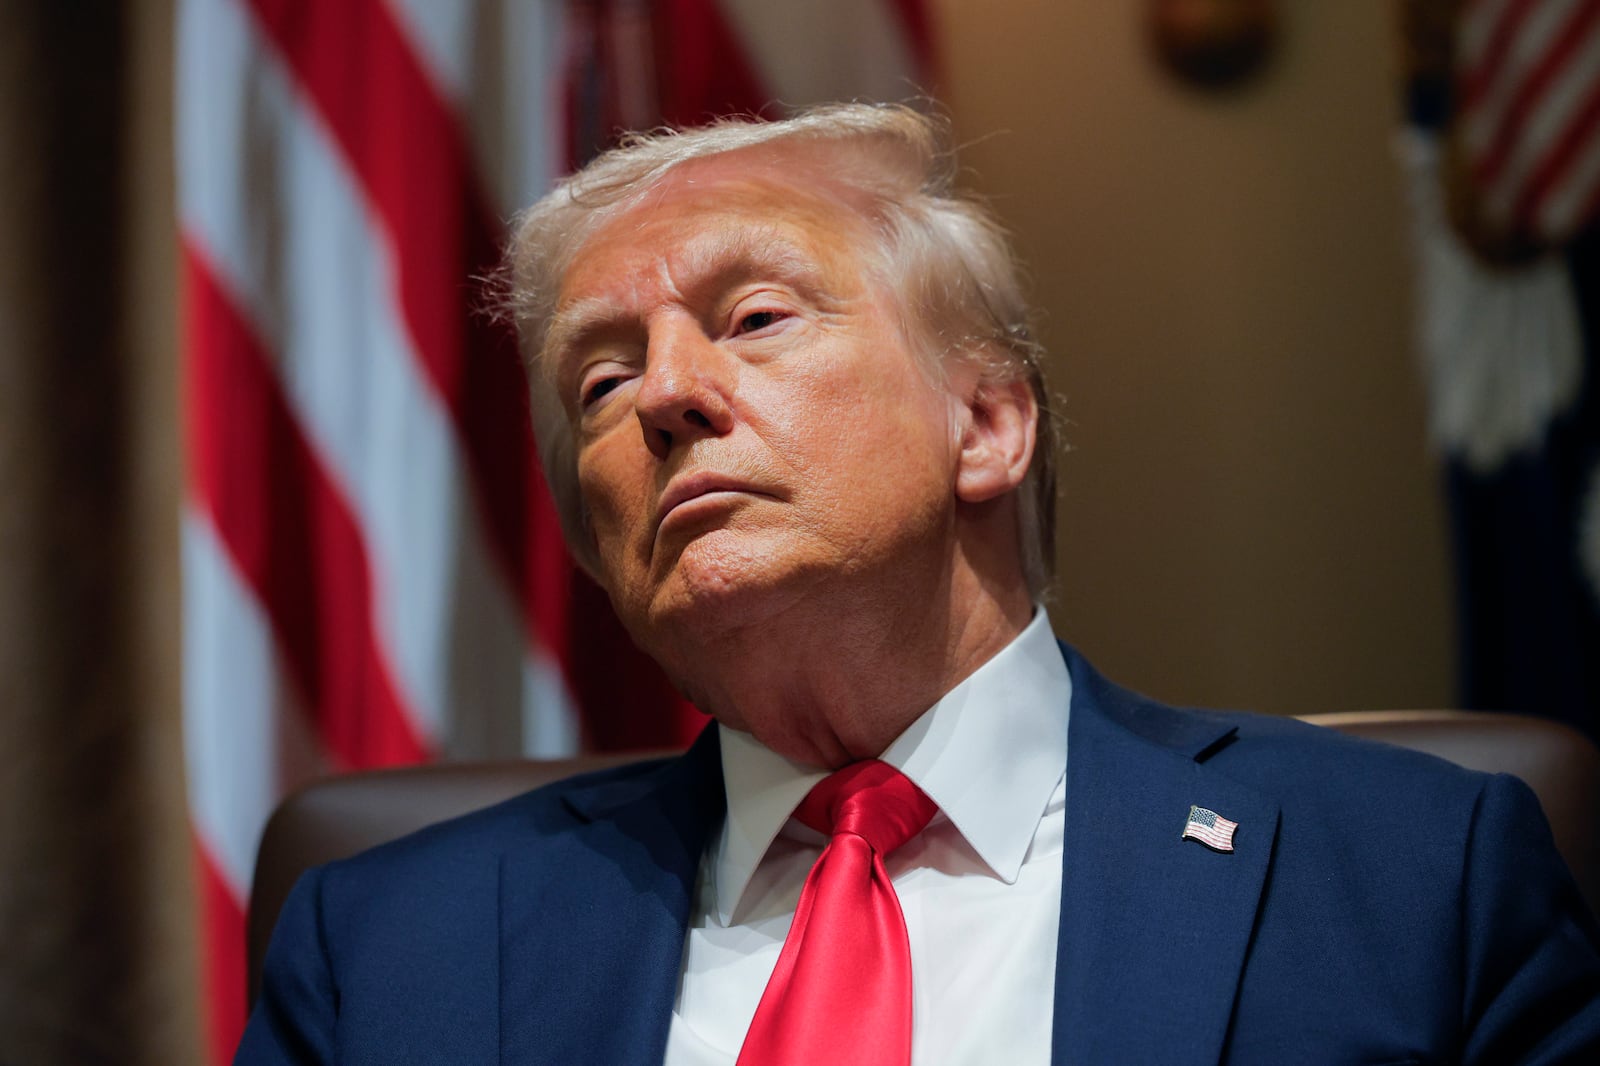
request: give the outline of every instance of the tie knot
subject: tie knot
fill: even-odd
[[[867,760],[851,764],[835,772],[816,785],[796,810],[795,815],[802,823],[830,836],[848,832],[861,837],[881,856],[887,856],[924,829],[938,808],[908,777],[880,760]]]

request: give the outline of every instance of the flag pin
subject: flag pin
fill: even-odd
[[[1239,824],[1227,819],[1208,809],[1191,805],[1181,839],[1195,839],[1215,851],[1227,853],[1234,851],[1233,836]]]

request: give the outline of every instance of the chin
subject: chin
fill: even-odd
[[[793,545],[774,544],[767,537],[727,536],[724,531],[700,536],[682,548],[661,573],[641,583],[648,596],[626,613],[641,623],[635,637],[650,651],[663,644],[705,647],[705,643],[738,630],[769,622],[794,605],[815,582],[808,579],[805,561],[794,556]]]

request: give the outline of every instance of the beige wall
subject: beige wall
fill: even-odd
[[[1238,95],[1216,99],[1182,89],[1158,71],[1141,35],[1144,3],[1097,0],[941,0],[949,99],[972,179],[1006,218],[1033,273],[1073,451],[1064,459],[1056,627],[1115,677],[1165,698],[1299,713],[1332,708],[1446,704],[1452,688],[1447,542],[1434,468],[1425,452],[1421,392],[1410,346],[1405,216],[1390,146],[1398,102],[1396,45],[1389,4],[1284,0],[1279,52],[1264,78]]]

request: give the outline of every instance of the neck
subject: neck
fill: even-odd
[[[770,749],[798,763],[832,769],[881,754],[913,721],[1018,635],[1030,619],[1033,604],[1018,573],[997,581],[985,578],[981,567],[957,565],[938,582],[920,582],[902,573],[890,587],[868,596],[857,584],[837,597],[812,593],[796,600],[780,617],[766,617],[760,624],[718,633],[714,642],[658,656],[689,698],[729,727],[746,731]]]

